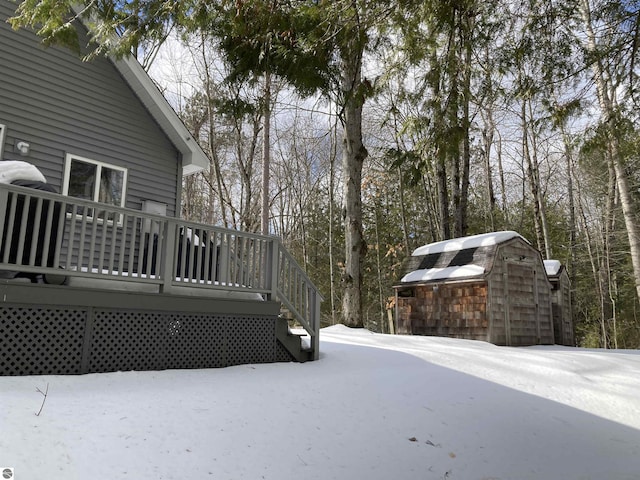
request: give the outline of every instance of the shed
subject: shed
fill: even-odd
[[[403,278],[395,287],[397,332],[401,334],[428,335],[481,340],[500,345],[518,346],[554,343],[552,315],[551,287],[541,255],[525,238],[513,231],[502,231],[448,240],[423,246],[413,252]]]
[[[572,316],[572,312],[570,286],[570,280],[566,268],[557,260],[544,260],[547,276],[551,284],[552,311],[555,343],[567,346],[575,346],[575,337]]]

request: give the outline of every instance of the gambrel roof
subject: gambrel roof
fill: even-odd
[[[414,251],[409,261],[406,275],[401,279],[401,283],[426,282],[438,280],[461,279],[481,277],[490,271],[496,246],[513,239],[518,238],[528,243],[521,235],[513,231],[500,231],[452,239],[421,246]]]

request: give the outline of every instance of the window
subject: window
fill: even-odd
[[[65,172],[63,188],[63,194],[73,197],[120,207],[124,207],[127,172],[125,168],[119,167],[69,154],[66,155]]]
[[[6,128],[5,125],[0,124],[0,160],[4,159],[3,158],[3,151],[5,135]]]

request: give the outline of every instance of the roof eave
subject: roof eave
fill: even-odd
[[[125,57],[121,59],[113,59],[113,63],[126,81],[165,133],[181,154],[183,175],[190,175],[209,168],[209,161],[206,155],[196,140],[189,131],[146,72],[134,57]]]
[[[445,284],[450,285],[460,283],[471,283],[475,282],[486,281],[488,274],[483,274],[483,275],[463,277],[453,278],[445,278],[425,280],[420,281],[404,282],[397,283],[391,287],[397,289],[411,287],[431,285],[440,284],[438,285]]]

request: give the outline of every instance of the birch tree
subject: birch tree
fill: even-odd
[[[611,22],[597,27],[593,12],[591,0],[580,0],[580,12],[584,27],[585,39],[584,47],[589,56],[594,81],[596,86],[598,102],[602,117],[602,124],[606,127],[608,148],[615,175],[615,179],[622,210],[629,243],[630,253],[634,273],[636,293],[640,301],[640,233],[636,209],[625,164],[615,126],[619,121],[621,107],[618,101],[618,93],[620,86],[620,72],[626,71],[633,75],[630,69],[634,58],[624,53],[636,44],[636,29],[626,29],[624,19],[632,18],[633,12],[626,11],[626,6],[623,2],[606,4],[603,10],[611,16],[600,17]],[[639,13],[635,10],[636,19]]]

